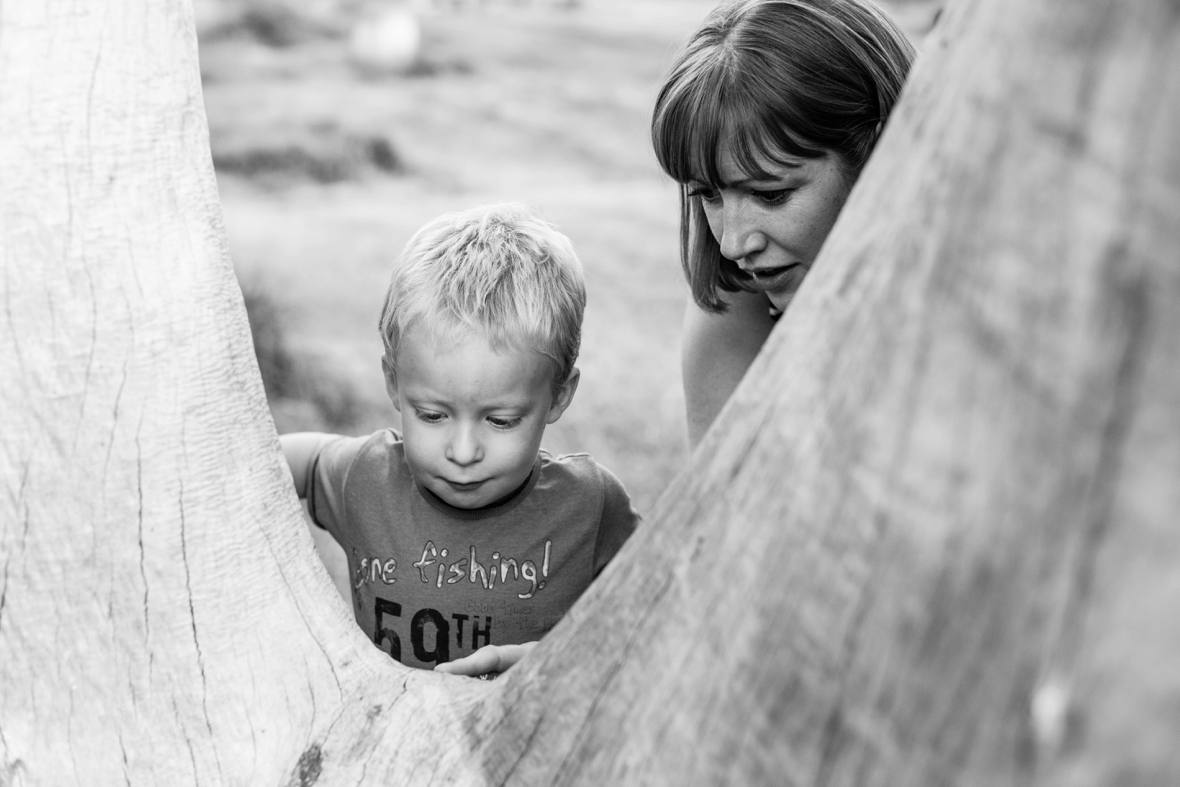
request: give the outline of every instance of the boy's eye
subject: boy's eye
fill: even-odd
[[[521,424],[522,418],[518,417],[488,416],[487,421],[494,427],[498,429],[511,429]]]
[[[434,411],[416,410],[415,413],[417,419],[425,423],[432,424],[441,422],[444,418],[444,414]]]

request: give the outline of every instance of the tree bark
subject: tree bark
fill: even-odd
[[[315,556],[277,447],[226,250],[202,107],[193,20],[185,2],[0,4],[0,254],[4,269],[0,409],[5,414],[0,497],[0,784],[676,783],[707,784],[1159,784],[1179,782],[1180,583],[1177,578],[1180,460],[1180,228],[1180,17],[1172,0],[961,0],[928,41],[900,106],[802,292],[691,463],[606,573],[524,663],[493,684],[404,669],[364,641]]]

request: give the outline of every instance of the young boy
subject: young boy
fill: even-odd
[[[581,266],[567,237],[520,206],[509,203],[443,215],[420,229],[407,245],[392,274],[379,326],[385,348],[382,363],[388,393],[402,420],[402,434],[390,428],[362,438],[303,432],[280,437],[299,497],[307,499],[311,519],[335,538],[347,555],[355,619],[377,646],[407,665],[426,668],[462,659],[441,669],[468,674],[505,670],[558,621],[633,531],[639,518],[619,480],[585,454],[552,456],[539,447],[546,426],[558,420],[573,399],[580,375],[576,367],[585,297]]]

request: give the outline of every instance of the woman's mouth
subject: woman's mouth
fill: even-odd
[[[750,270],[740,270],[742,288],[748,291],[755,292],[768,293],[797,288],[808,271],[802,263],[793,263],[788,265]]]

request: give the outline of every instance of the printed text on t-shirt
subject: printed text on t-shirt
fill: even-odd
[[[494,550],[486,560],[481,560],[476,546],[472,545],[458,559],[451,559],[454,554],[447,546],[440,547],[429,539],[424,545],[418,559],[410,565],[416,570],[420,583],[433,585],[439,589],[465,581],[489,590],[499,585],[514,583],[522,586],[516,596],[522,600],[531,598],[544,587],[549,577],[552,547],[552,540],[546,540],[539,563],[531,559],[519,559]],[[363,584],[380,582],[389,586],[397,582],[398,558],[387,556],[357,557],[352,586],[359,589]]]

